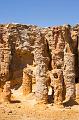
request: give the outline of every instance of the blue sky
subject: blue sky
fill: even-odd
[[[69,24],[73,25],[77,23],[79,23],[79,0],[0,0],[0,23],[10,23],[14,22],[15,23],[32,24],[40,26],[49,26],[56,25]]]

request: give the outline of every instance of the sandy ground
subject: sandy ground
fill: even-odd
[[[66,107],[62,108],[58,108],[52,104],[45,104],[47,105],[41,104],[35,104],[35,99],[34,101],[33,95],[29,95],[27,98],[21,97],[22,96],[12,99],[15,100],[11,102],[13,103],[0,103],[0,120],[79,120],[79,104],[78,106],[79,100],[76,101],[72,104],[70,105],[68,104],[64,106]],[[18,98],[20,99],[17,99]]]

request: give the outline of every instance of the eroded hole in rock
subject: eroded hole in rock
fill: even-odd
[[[54,78],[58,78],[58,74],[57,73],[53,73]]]
[[[34,58],[33,54],[26,52],[23,53],[19,52],[20,53],[17,52],[14,56],[12,66],[11,65],[11,70],[12,74],[11,72],[12,76],[11,82],[12,88],[16,87],[14,88],[17,89],[22,85],[23,77],[23,69],[27,67],[27,65],[31,65],[29,66],[33,65],[33,62]],[[28,74],[32,74],[32,70],[31,73]],[[29,70],[29,72],[30,72],[30,71]]]
[[[66,64],[64,67],[64,70],[66,70]]]
[[[61,65],[59,65],[58,64],[57,69],[61,69]]]

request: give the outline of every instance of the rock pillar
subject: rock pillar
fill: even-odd
[[[11,51],[9,41],[9,37],[8,28],[7,27],[9,26],[2,26],[0,29],[0,36],[1,36],[0,40],[1,38],[0,43],[0,80],[1,84],[0,82],[1,86],[1,89],[3,89],[3,93],[4,95],[2,96],[7,96],[6,100],[7,98],[8,100],[8,96],[6,92],[7,91],[7,87],[4,86],[7,86],[6,80],[7,82],[9,79],[9,68],[11,56]]]
[[[63,93],[62,95],[63,91],[63,73],[64,59],[64,47],[65,43],[64,38],[65,30],[63,26],[59,26],[61,27],[53,27],[52,30],[52,35],[51,33],[52,37],[50,44],[48,40],[48,42],[50,46],[51,52],[51,65],[52,69],[51,74],[52,78],[51,76],[51,85],[53,85],[54,89],[54,104],[58,105],[62,105],[63,97]]]
[[[11,98],[11,90],[10,85],[10,81],[9,81],[5,82],[5,84],[3,90],[3,95],[2,98],[3,96],[3,101],[6,102],[10,102]]]
[[[63,87],[62,88],[63,82],[63,73],[61,69],[55,69],[53,70],[52,71],[53,78],[54,92],[54,104],[57,105],[62,105],[62,101],[63,101],[62,97]]]
[[[75,70],[74,65],[75,67],[74,63],[75,64],[74,58],[74,54],[70,53],[65,53],[64,56],[64,80],[66,88],[66,99],[68,100],[72,98],[72,99],[75,98]]]
[[[46,93],[48,93],[47,88],[47,73],[46,75],[48,66],[49,59],[47,53],[46,49],[47,51],[46,45],[47,47],[45,40],[43,35],[42,37],[42,33],[39,31],[36,36],[35,47],[34,54],[34,58],[36,65],[36,71],[35,75],[36,79],[36,93],[35,91],[36,100],[42,102],[46,103],[48,98],[48,94]]]
[[[70,28],[71,27],[66,26],[66,29],[65,42],[64,57],[64,80],[66,88],[66,100],[74,99],[75,97],[75,55],[73,53],[73,41],[71,37]]]
[[[24,68],[23,71],[23,80],[22,87],[23,95],[27,95],[32,92],[32,79],[28,70],[26,69],[28,68]]]

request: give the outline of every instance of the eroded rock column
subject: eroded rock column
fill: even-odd
[[[63,102],[62,96],[63,86],[62,88],[63,82],[63,73],[61,69],[54,69],[52,72],[53,76],[53,80],[54,90],[54,104],[58,105],[62,105],[62,100]]]
[[[75,65],[74,58],[74,54],[70,53],[65,53],[64,56],[64,78],[66,89],[66,99],[69,100],[75,98],[75,70],[74,65],[75,67],[74,63]]]
[[[36,65],[36,75],[35,73],[36,79],[36,93],[35,91],[36,100],[41,102],[46,103],[48,98],[48,94],[46,93],[48,93],[47,88],[47,84],[46,86],[47,82],[47,75],[46,75],[48,67],[49,59],[47,53],[46,49],[47,50],[46,46],[47,46],[45,41],[44,38],[44,37],[40,31],[39,31],[36,36],[35,47],[34,54],[34,58]]]
[[[27,95],[32,92],[32,78],[30,74],[30,71],[26,68],[24,68],[23,71],[23,76],[22,89],[23,95]]]
[[[6,100],[7,98],[8,100],[8,96],[6,91],[5,93],[6,90],[4,90],[7,89],[7,87],[5,88],[5,85],[3,84],[8,84],[5,82],[9,80],[9,68],[11,56],[11,52],[9,43],[9,39],[8,28],[7,27],[9,26],[5,26],[1,28],[2,32],[1,35],[0,48],[0,74],[1,88],[3,89],[3,93],[1,94],[5,94],[1,96],[7,96]],[[5,99],[5,98],[6,97],[2,98]]]
[[[63,93],[63,73],[64,59],[64,49],[65,41],[64,39],[65,29],[63,29],[63,26],[59,26],[61,27],[55,27],[51,28],[51,30],[52,31],[48,32],[48,36],[47,38],[49,46],[49,49],[51,53],[51,65],[52,69],[51,72],[51,84],[54,88],[54,103],[57,105],[62,105],[63,96],[62,91]]]
[[[63,67],[64,61],[63,63],[64,55],[64,45],[65,43],[63,33],[63,27],[59,26],[61,27],[54,27],[52,31],[53,37],[52,35],[52,39],[51,46],[52,44],[51,53],[51,59],[52,57],[51,63],[52,69],[62,69]]]
[[[67,25],[66,28],[65,42],[64,57],[64,80],[66,88],[66,100],[74,99],[75,97],[75,55],[73,53],[73,42],[71,38],[70,29]]]
[[[5,82],[5,83],[3,91],[3,95],[2,98],[3,96],[3,101],[6,102],[10,102],[11,100],[11,90],[10,85],[10,81],[9,81]]]

